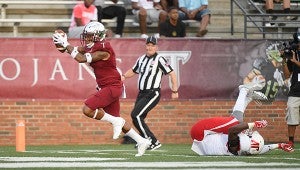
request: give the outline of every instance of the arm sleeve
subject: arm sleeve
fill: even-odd
[[[163,57],[161,55],[158,61],[159,61],[159,67],[163,72],[165,75],[171,72],[172,70],[173,72],[173,69],[166,59]]]
[[[179,0],[178,2],[179,8],[184,7],[185,7],[185,3],[184,0]]]
[[[78,5],[74,7],[74,18],[82,18],[82,11],[79,5]]]
[[[272,150],[277,149],[278,145],[276,144],[271,144],[269,145],[264,145],[260,153],[258,154],[263,154]]]
[[[98,12],[97,8],[95,8],[94,13],[92,20],[94,21],[98,21]]]
[[[134,66],[132,67],[132,71],[137,74],[141,73],[139,71],[139,62],[141,58],[141,56],[136,62]]]

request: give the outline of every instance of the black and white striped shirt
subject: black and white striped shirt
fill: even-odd
[[[161,83],[162,75],[165,74],[165,75],[173,71],[173,68],[172,68],[164,57],[156,53],[152,56],[148,57],[145,55],[139,57],[132,69],[135,73],[139,74],[138,84],[139,90],[146,90],[159,88],[161,87]]]

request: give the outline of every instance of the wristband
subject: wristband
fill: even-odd
[[[172,89],[172,93],[176,93],[175,94],[179,92],[177,91],[173,91]]]
[[[76,56],[79,52],[78,51],[78,47],[74,47],[73,52],[72,50],[71,57],[73,58],[77,57]]]
[[[255,125],[255,123],[248,123],[248,125],[249,129],[253,129]]]
[[[85,62],[90,63],[92,62],[92,57],[90,53],[86,53],[84,54],[85,56],[87,61]]]

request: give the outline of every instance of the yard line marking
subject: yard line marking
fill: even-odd
[[[69,158],[63,157],[0,157],[0,161],[17,162],[38,162],[43,161],[56,162],[67,162],[84,161],[115,161],[126,160],[126,158],[105,158],[87,157],[79,157],[81,158],[75,157],[67,157]]]
[[[258,168],[271,168],[275,166],[279,166],[283,168],[292,167],[300,167],[300,164],[294,163],[296,164],[286,163],[258,163],[260,164],[254,163],[240,162],[236,161],[234,162],[227,161],[223,162],[28,162],[0,163],[0,167],[3,168],[58,168],[56,167],[65,168],[71,168],[75,167],[80,168],[94,167],[101,168],[158,168],[162,169],[163,168],[194,168],[198,167],[220,168],[238,167],[243,168],[253,168],[257,169]]]

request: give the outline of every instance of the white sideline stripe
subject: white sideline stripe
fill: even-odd
[[[0,161],[4,161],[19,162],[17,161],[24,162],[30,162],[47,161],[53,162],[57,161],[60,162],[64,161],[66,162],[83,161],[109,161],[122,160],[126,160],[126,158],[105,158],[87,157],[80,157],[82,158],[74,157],[67,157],[69,158],[63,157],[0,157]]]
[[[201,168],[210,167],[220,167],[218,168],[235,167],[245,168],[248,167],[255,167],[255,169],[262,168],[266,168],[276,166],[281,166],[282,168],[287,167],[299,167],[300,164],[280,163],[262,163],[256,164],[258,163],[235,162],[231,162],[227,161],[225,162],[74,162],[70,163],[58,162],[25,162],[17,163],[19,162],[9,163],[0,163],[0,167],[3,168],[54,168],[59,167],[64,168],[69,167],[67,168],[74,167],[87,167],[110,168],[165,168],[188,168],[203,167]],[[34,156],[32,159],[36,159]],[[89,159],[88,157],[84,159]]]

